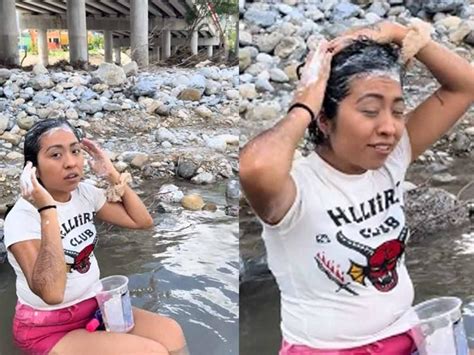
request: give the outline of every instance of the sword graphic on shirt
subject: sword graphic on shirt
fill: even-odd
[[[314,258],[320,270],[324,272],[329,279],[337,284],[340,287],[335,291],[339,293],[339,290],[344,290],[354,295],[358,295],[358,293],[353,290],[348,286],[350,282],[345,283],[344,277],[338,268],[335,268],[333,263],[329,260],[325,258],[324,253],[318,253]]]

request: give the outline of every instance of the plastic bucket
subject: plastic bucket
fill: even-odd
[[[131,304],[128,288],[128,279],[126,276],[118,275],[114,275],[99,280],[96,284],[96,298],[101,311],[106,330],[112,332],[129,332],[134,326],[133,314]]]
[[[446,354],[459,355],[468,355],[468,349],[467,340],[462,319],[461,308],[462,302],[459,298],[453,297],[441,297],[423,302],[413,307],[413,310],[418,318],[416,326],[412,330],[412,334],[418,349],[419,355],[442,355]]]

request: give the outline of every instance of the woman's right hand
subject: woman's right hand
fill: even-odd
[[[32,167],[32,163],[28,161],[20,177],[20,183],[21,193],[22,197],[28,201],[37,209],[48,205],[52,205],[56,204],[50,193],[38,182],[36,175],[36,167]]]
[[[317,117],[322,105],[326,89],[326,86],[330,73],[331,66],[330,66],[333,55],[329,48],[329,44],[326,40],[322,40],[319,44],[316,50],[309,55],[303,68],[301,78],[294,95],[293,103],[301,103],[309,107]]]

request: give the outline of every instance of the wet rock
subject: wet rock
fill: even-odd
[[[195,176],[190,181],[196,184],[210,184],[214,182],[215,182],[215,178],[211,173],[207,172],[203,172]]]
[[[154,97],[157,91],[157,85],[156,81],[151,79],[142,77],[132,89],[133,94],[137,97],[143,96],[148,97]]]
[[[455,227],[460,226],[469,222],[468,212],[467,207],[462,205],[453,195],[446,191],[439,188],[418,188],[405,193],[405,213],[408,224],[412,231],[412,238],[416,239],[428,234],[437,233],[443,230],[449,230]]]
[[[188,88],[181,91],[178,96],[178,99],[186,101],[200,101],[202,96],[202,91],[194,88]]]
[[[244,15],[245,20],[249,22],[264,28],[272,26],[275,22],[277,17],[277,14],[273,12],[269,11],[260,10],[252,8],[246,11]]]
[[[181,201],[181,204],[185,209],[195,211],[201,210],[205,204],[201,196],[196,194],[191,194],[183,197]]]
[[[240,216],[239,215],[239,206],[235,206],[229,205],[227,206],[225,206],[224,211],[227,216],[236,217]]]
[[[32,70],[35,75],[46,74],[48,74],[48,70],[45,66],[40,63],[36,63],[38,64],[34,65],[33,70]]]
[[[160,201],[168,203],[179,203],[183,199],[184,195],[182,191],[176,186],[172,184],[164,184],[166,185],[162,185],[157,195],[157,197]]]
[[[462,153],[467,152],[470,150],[471,145],[471,141],[469,137],[465,133],[461,132],[457,132],[455,135],[451,144],[454,151],[454,153],[458,154]]]
[[[142,168],[148,160],[149,158],[148,154],[144,153],[139,153],[135,155],[135,156],[131,161],[131,166],[138,168]]]
[[[125,82],[126,78],[125,72],[121,67],[114,64],[102,62],[99,67],[93,74],[101,80],[101,81],[109,86],[117,86],[121,85]]]
[[[474,127],[469,127],[465,129],[464,132],[466,134],[469,136],[474,136]]]
[[[135,61],[131,61],[123,66],[123,68],[124,72],[127,77],[132,76],[134,76],[138,74],[138,66],[136,62]]]
[[[453,182],[457,180],[458,179],[454,176],[448,173],[439,173],[441,174],[436,174],[432,176],[431,181],[434,183],[432,184],[439,185],[448,184]]]
[[[202,208],[203,211],[208,211],[213,212],[217,211],[217,205],[213,203],[206,203]]]
[[[185,159],[180,159],[178,163],[177,171],[177,175],[185,179],[189,179],[193,177],[195,174],[199,166],[193,161]]]
[[[238,180],[231,180],[227,183],[226,190],[226,197],[229,199],[240,199],[241,194],[240,191],[240,184]]]

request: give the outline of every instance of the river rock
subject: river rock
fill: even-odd
[[[189,179],[193,177],[197,170],[199,166],[194,161],[186,159],[181,159],[178,161],[177,174],[178,176],[183,178],[185,179]]]
[[[253,41],[252,35],[250,32],[244,31],[239,31],[239,44],[243,46],[252,45]]]
[[[18,118],[18,116],[16,122],[17,124],[21,129],[28,130],[31,128],[36,121],[36,120],[33,116],[29,116],[27,114],[26,116]]]
[[[278,68],[272,68],[270,71],[270,78],[272,81],[281,83],[288,82],[289,80],[289,79],[285,72],[282,70]]]
[[[181,91],[178,96],[178,99],[186,101],[200,101],[202,96],[202,92],[200,90],[193,88],[188,88]]]
[[[160,142],[168,141],[174,144],[176,144],[178,140],[174,133],[171,132],[171,131],[164,127],[160,127],[157,132],[156,135],[156,139],[159,143]]]
[[[202,209],[204,205],[204,202],[201,196],[197,194],[191,194],[183,197],[181,201],[181,205],[186,209],[188,210],[197,211]]]
[[[196,108],[195,111],[200,117],[207,118],[211,118],[213,114],[211,110],[205,106],[200,106]]]
[[[148,160],[149,158],[148,154],[144,153],[138,153],[132,160],[130,163],[130,165],[136,168],[142,168]]]
[[[246,117],[249,120],[255,121],[255,120],[259,121],[266,120],[273,120],[277,118],[281,115],[281,107],[279,103],[275,101],[260,103],[254,106],[247,112]]]
[[[232,100],[238,100],[239,98],[239,91],[235,89],[229,89],[231,90],[227,90],[225,94],[226,94],[227,99]]]
[[[240,184],[238,180],[231,180],[227,183],[226,190],[226,197],[229,199],[240,199],[241,194],[240,191]]]
[[[341,2],[337,4],[337,5],[332,8],[331,19],[333,21],[340,21],[350,19],[358,16],[361,12],[361,11],[360,7],[354,4],[347,2]]]
[[[68,120],[77,120],[78,118],[78,114],[76,110],[72,108],[70,108],[66,110],[65,115]]]
[[[247,84],[241,84],[239,85],[239,89],[240,97],[244,99],[249,99],[251,100],[257,97],[257,92],[255,88],[255,84],[251,84],[249,83]]]
[[[246,11],[244,15],[245,20],[249,22],[264,28],[272,26],[275,22],[277,18],[277,14],[276,13],[271,11],[267,11],[251,8]]]
[[[157,197],[160,201],[168,203],[179,203],[183,199],[184,195],[182,191],[176,186],[172,184],[166,184],[161,186],[159,191],[157,195]]]
[[[118,86],[123,84],[126,80],[126,76],[124,71],[121,67],[114,64],[104,62],[99,65],[99,67],[93,74],[97,77],[104,83],[110,86]]]
[[[127,77],[132,76],[134,76],[138,74],[138,66],[136,62],[135,61],[131,61],[123,66],[123,68],[124,72]]]
[[[8,128],[10,119],[9,117],[5,115],[0,113],[0,134],[3,134],[6,130]]]
[[[196,184],[210,184],[214,182],[215,182],[215,178],[211,173],[207,172],[203,172],[195,176],[190,181]]]
[[[11,72],[9,69],[1,68],[0,69],[0,85],[3,85],[10,77],[12,73]]]
[[[103,104],[103,109],[106,111],[121,111],[122,109],[122,108],[121,104],[114,103],[108,102],[107,102]]]
[[[281,33],[277,32],[271,32],[273,33],[256,36],[255,41],[257,46],[261,52],[270,53],[271,53],[284,37]]]
[[[0,135],[0,140],[2,140],[10,143],[16,146],[17,145],[20,143],[22,137],[20,135],[14,134],[10,132],[4,132],[4,133]]]
[[[32,70],[35,75],[46,74],[48,74],[48,70],[45,66],[40,63],[36,63],[38,64],[34,65],[33,70]]]
[[[48,89],[53,88],[55,84],[47,74],[40,74],[33,78],[28,81],[27,85],[38,91],[44,89]]]
[[[6,156],[7,160],[12,161],[22,161],[24,156],[21,153],[13,151],[11,152],[9,152]]]
[[[157,91],[157,85],[156,81],[151,79],[142,77],[139,80],[134,86],[132,89],[133,94],[137,97],[143,96],[148,97],[154,97]]]
[[[427,12],[433,14],[440,12],[451,12],[458,13],[466,2],[463,0],[425,0],[421,1],[419,0],[423,5],[423,9]]]
[[[295,53],[299,53],[303,54],[306,46],[303,40],[299,37],[284,37],[280,42],[275,49],[275,53],[278,57],[282,58],[286,58]]]
[[[239,49],[238,58],[239,56],[239,69],[240,71],[244,71],[246,69],[251,65],[252,59],[251,54],[250,47],[244,47],[246,48]]]
[[[46,105],[50,103],[53,99],[53,97],[43,91],[39,91],[33,98],[33,102],[38,103],[36,104]]]

